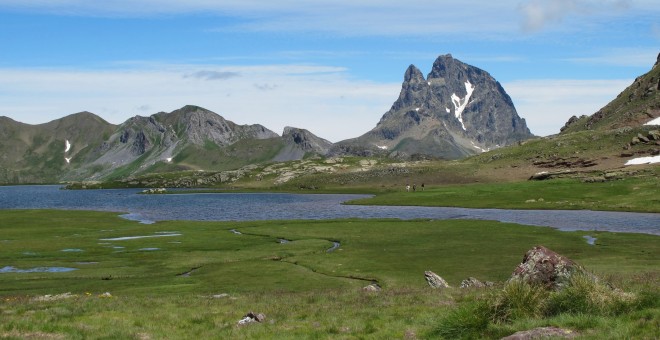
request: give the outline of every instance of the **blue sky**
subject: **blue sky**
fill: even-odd
[[[239,124],[260,123],[280,134],[284,126],[303,127],[332,142],[354,137],[372,129],[398,96],[405,69],[412,63],[427,74],[437,56],[448,53],[467,63],[484,69],[500,81],[534,134],[543,135],[555,134],[570,116],[594,113],[653,65],[660,50],[660,3],[656,0],[552,0],[452,1],[410,0],[404,1],[370,0],[263,1],[251,0],[104,0],[0,0],[0,114],[30,124],[44,123],[79,111],[90,111],[117,125],[135,115],[147,116],[160,111],[171,111],[187,104],[203,106]]]

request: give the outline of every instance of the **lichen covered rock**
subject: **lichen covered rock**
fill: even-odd
[[[431,271],[425,271],[424,275],[427,282],[432,288],[447,288],[451,287],[449,285],[443,278]]]
[[[583,268],[573,261],[543,246],[536,246],[528,251],[525,255],[522,262],[515,268],[510,280],[521,280],[527,283],[541,285],[549,289],[558,290],[564,287],[569,281],[572,275],[579,272],[589,275]]]

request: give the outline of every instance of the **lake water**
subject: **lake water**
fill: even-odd
[[[137,195],[142,189],[86,190],[60,190],[60,186],[9,186],[0,188],[0,209],[50,209],[110,211],[122,213],[122,217],[147,223],[163,220],[203,220],[226,221],[295,219],[371,218],[428,219],[465,219],[494,220],[529,225],[554,227],[563,230],[592,230],[622,232],[633,232],[660,235],[660,214],[644,213],[583,211],[476,209],[432,207],[365,206],[341,205],[348,200],[366,197],[366,195],[251,193],[178,194],[158,195]]]

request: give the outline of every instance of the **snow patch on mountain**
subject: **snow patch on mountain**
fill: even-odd
[[[465,127],[463,119],[462,114],[467,105],[472,94],[476,87],[472,85],[469,81],[465,81],[465,86],[467,94],[463,100],[454,93],[452,94],[451,99],[455,109],[455,116],[459,121],[464,131],[467,131],[466,127]]]
[[[656,118],[644,124],[645,125],[660,125],[660,117]]]
[[[640,157],[628,160],[625,164],[626,165],[636,165],[649,164],[660,163],[660,155],[658,156]]]
[[[65,153],[66,153],[70,150],[71,146],[71,144],[68,139],[67,141],[66,139],[65,144]]]
[[[475,141],[471,141],[472,146],[476,149],[479,150],[483,153],[483,152],[487,152],[491,150],[489,149],[485,149],[480,147],[473,142]]]

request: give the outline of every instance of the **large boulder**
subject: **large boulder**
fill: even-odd
[[[515,269],[510,280],[521,280],[528,283],[541,285],[549,289],[558,290],[564,287],[569,281],[571,276],[578,272],[587,274],[583,268],[573,261],[543,246],[537,246],[527,251],[522,261]]]
[[[443,278],[431,271],[425,271],[424,275],[427,282],[432,288],[447,288],[451,287],[449,285]]]

